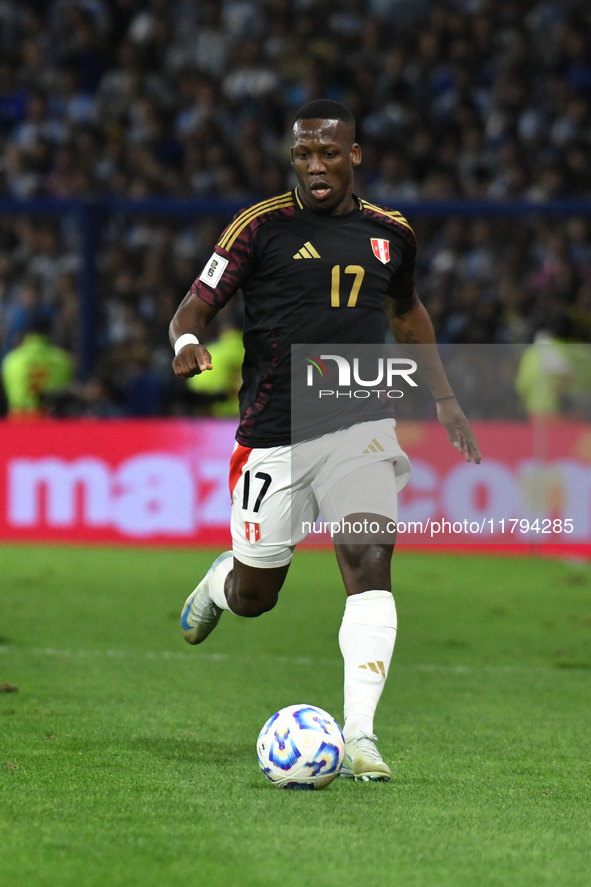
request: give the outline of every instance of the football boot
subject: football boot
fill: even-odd
[[[186,600],[181,615],[181,626],[185,640],[192,645],[198,644],[205,640],[217,625],[224,611],[216,605],[211,598],[210,589],[210,579],[215,569],[220,563],[233,555],[231,551],[225,551],[213,563],[206,575]]]
[[[340,773],[342,777],[355,779],[359,781],[374,781],[387,782],[391,780],[392,776],[391,770],[383,760],[376,747],[377,735],[360,735],[346,740],[345,756]]]

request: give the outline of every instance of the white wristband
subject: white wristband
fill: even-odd
[[[174,345],[175,356],[179,354],[179,352],[185,345],[192,344],[199,344],[198,338],[194,335],[189,333],[185,333],[180,336],[176,341]]]

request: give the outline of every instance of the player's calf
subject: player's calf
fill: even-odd
[[[249,618],[257,617],[274,608],[277,602],[279,592],[283,584],[289,568],[289,564],[284,566],[271,568],[258,568],[246,565],[235,559],[232,574],[226,588],[227,607],[236,614]]]

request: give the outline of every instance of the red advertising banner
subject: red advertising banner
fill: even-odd
[[[412,465],[411,480],[400,496],[398,538],[401,543],[438,544],[567,546],[583,555],[591,542],[591,424],[571,422],[551,422],[544,426],[519,423],[472,422],[483,456],[480,466],[465,462],[448,443],[446,434],[437,423],[406,422],[398,425],[397,432],[401,446],[410,457]]]
[[[3,423],[0,427],[0,535],[2,539],[108,543],[201,544],[225,545],[230,541],[229,525],[230,503],[228,480],[228,465],[234,443],[235,422],[222,420],[50,421]]]
[[[174,545],[226,545],[230,542],[228,468],[234,441],[235,422],[231,420],[144,420],[5,422],[0,424],[0,539],[29,541]],[[445,431],[437,423],[401,422],[397,428],[400,442],[412,462],[412,479],[399,498],[399,542],[405,544],[560,546],[587,553],[591,542],[591,425],[580,423],[555,423],[540,433],[527,424],[473,423],[484,457],[480,466],[466,463],[448,443]]]

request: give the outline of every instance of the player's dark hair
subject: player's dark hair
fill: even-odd
[[[310,102],[299,109],[296,113],[294,122],[311,119],[334,120],[341,120],[350,130],[354,140],[355,135],[355,118],[349,109],[340,103],[329,99],[318,99]]]

